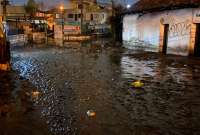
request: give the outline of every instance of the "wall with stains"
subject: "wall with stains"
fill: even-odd
[[[127,48],[132,48],[158,52],[159,51],[162,40],[159,40],[163,38],[162,31],[161,29],[164,24],[169,24],[168,40],[167,51],[168,54],[187,55],[189,54],[190,45],[191,41],[191,31],[194,20],[196,21],[200,21],[200,14],[199,9],[182,9],[178,10],[175,10],[159,12],[144,14],[140,14],[126,15],[123,20],[124,24],[123,35],[124,46],[129,47]]]

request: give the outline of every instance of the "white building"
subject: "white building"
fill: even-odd
[[[161,52],[169,54],[184,55],[184,56],[193,55],[193,54],[199,56],[200,54],[200,0],[141,0],[134,5],[133,5],[129,12],[124,16],[123,23],[124,23],[123,30],[123,39],[125,47],[137,49],[139,48],[148,51]]]

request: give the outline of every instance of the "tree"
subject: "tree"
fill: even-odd
[[[28,14],[32,17],[34,16],[38,9],[38,4],[34,1],[36,0],[28,0],[27,4],[25,5],[25,9]]]

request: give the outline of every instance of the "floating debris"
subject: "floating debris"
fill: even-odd
[[[96,112],[93,110],[88,110],[87,113],[88,117],[92,117],[96,116]]]
[[[27,95],[25,96],[30,96],[30,93],[28,92],[24,93]]]
[[[136,88],[142,88],[144,85],[144,83],[140,81],[134,81],[136,82],[132,82],[131,85],[132,86]]]
[[[38,98],[40,94],[40,92],[38,91],[33,91],[32,94],[33,99],[34,98]]]

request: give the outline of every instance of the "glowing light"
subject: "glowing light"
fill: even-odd
[[[60,10],[63,11],[64,9],[64,7],[62,6],[60,6]]]
[[[129,4],[126,6],[127,8],[128,9],[132,6]]]
[[[0,70],[3,71],[9,71],[10,69],[10,64],[8,63],[6,64],[0,64]]]

